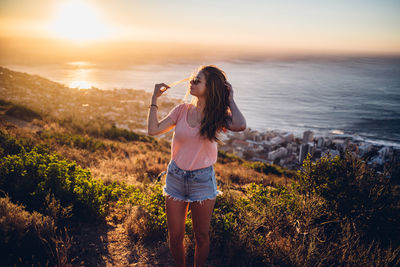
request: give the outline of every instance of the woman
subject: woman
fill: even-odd
[[[246,128],[246,121],[233,99],[233,90],[231,84],[227,81],[225,73],[214,65],[200,67],[197,72],[190,80],[190,93],[193,97],[192,103],[183,103],[175,107],[160,123],[157,118],[157,100],[169,87],[165,83],[156,84],[152,98],[148,119],[148,135],[157,135],[167,132],[175,127],[171,149],[171,160],[168,166],[166,184],[164,188],[170,250],[177,266],[185,266],[184,239],[185,223],[188,210],[190,206],[195,240],[195,266],[203,266],[207,258],[209,250],[209,229],[213,208],[218,194],[213,164],[217,161],[217,148],[218,134],[221,130],[242,131]]]

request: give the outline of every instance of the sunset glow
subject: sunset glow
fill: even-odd
[[[383,1],[375,0],[364,1],[348,0],[326,1],[309,0],[293,1],[252,0],[248,1],[191,1],[175,0],[166,2],[153,0],[145,1],[118,0],[112,1],[86,0],[39,0],[35,1],[21,0],[2,0],[0,4],[0,61],[5,62],[68,62],[81,61],[123,64],[164,60],[186,60],[201,59],[205,57],[218,58],[301,55],[400,55],[400,1],[394,0]]]
[[[54,19],[51,23],[50,28],[54,36],[73,41],[86,41],[102,39],[106,39],[111,33],[110,27],[102,21],[94,7],[82,1],[68,1],[59,5],[54,15]]]

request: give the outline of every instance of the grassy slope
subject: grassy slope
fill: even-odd
[[[150,141],[122,141],[101,137],[86,134],[83,135],[74,129],[72,125],[65,124],[62,126],[52,119],[34,119],[31,123],[18,117],[3,116],[10,110],[15,109],[16,105],[3,101],[0,105],[3,121],[2,128],[7,130],[11,135],[30,139],[37,144],[46,144],[50,146],[51,150],[60,154],[66,158],[75,161],[81,166],[90,170],[95,178],[107,181],[117,181],[132,184],[141,183],[145,181],[154,181],[160,172],[165,170],[170,159],[170,142],[163,139],[153,138],[138,134]],[[267,175],[261,171],[257,171],[250,167],[251,163],[238,157],[220,152],[218,161],[215,166],[217,178],[221,185],[228,185],[236,188],[254,182],[272,185],[282,185],[290,182],[290,178],[277,174]]]

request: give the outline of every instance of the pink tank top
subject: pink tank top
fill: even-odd
[[[182,103],[174,108],[168,115],[175,123],[175,128],[171,148],[171,157],[179,167],[184,170],[194,170],[211,166],[217,161],[218,149],[216,141],[211,141],[208,139],[200,136],[200,125],[193,128],[187,123],[187,114],[191,104],[187,103]]]

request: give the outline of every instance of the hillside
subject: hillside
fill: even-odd
[[[94,93],[90,90],[85,92],[68,88],[39,77],[10,71],[2,68],[0,89],[4,98],[0,102],[0,175],[0,188],[8,197],[2,197],[0,203],[0,248],[8,254],[6,265],[11,266],[20,259],[24,264],[78,266],[110,266],[173,265],[166,241],[166,225],[163,199],[161,190],[165,177],[158,183],[157,176],[165,170],[170,159],[170,143],[166,134],[163,138],[155,138],[119,127],[115,121],[96,115],[103,106],[113,108],[100,95],[109,94],[106,99],[131,100],[131,110],[138,109],[134,116],[128,112],[124,121],[137,117],[132,123],[143,126],[143,114],[137,106],[147,97],[145,93],[131,90],[121,96],[119,91]],[[316,163],[306,162],[298,173],[259,162],[250,162],[231,154],[220,152],[215,168],[219,189],[225,193],[218,198],[213,217],[211,233],[212,246],[207,266],[243,266],[276,265],[280,266],[329,265],[395,265],[400,263],[399,226],[399,189],[369,169],[359,160],[351,157],[330,159],[324,158]],[[187,232],[188,264],[193,261],[193,236],[190,215],[186,223]],[[173,103],[168,100],[162,106],[166,112]],[[94,108],[91,112],[84,111],[87,107]]]

